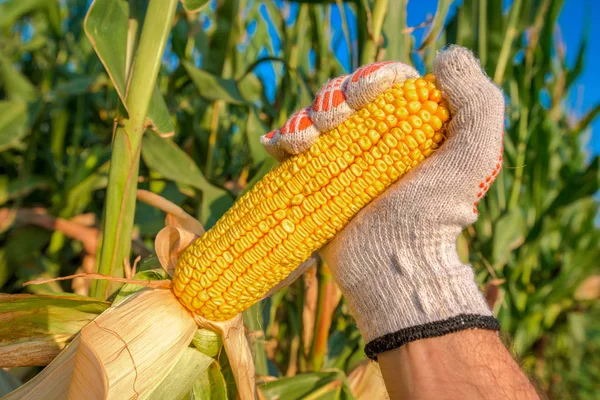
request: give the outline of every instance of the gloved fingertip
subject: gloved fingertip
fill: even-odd
[[[269,154],[278,161],[282,162],[290,156],[284,149],[280,146],[279,139],[280,134],[278,130],[274,130],[260,137],[260,141],[261,143]]]
[[[466,108],[483,109],[497,111],[502,115],[504,108],[504,97],[502,91],[489,79],[478,60],[470,50],[453,44],[446,50],[439,52],[433,66],[433,71],[436,77],[436,83],[450,104],[451,111],[455,113]]]
[[[480,64],[471,51],[463,47],[455,45],[451,45],[445,50],[439,52],[434,62],[433,71],[439,81],[444,81],[456,79],[464,80],[476,76],[486,76]]]

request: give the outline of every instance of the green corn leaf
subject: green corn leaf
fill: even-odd
[[[585,130],[595,119],[600,113],[600,104],[596,104],[592,109],[585,114],[583,118],[578,121],[573,130],[574,134],[578,134]]]
[[[218,363],[213,363],[196,381],[193,386],[190,398],[196,400],[224,400],[228,399],[226,382],[220,369]]]
[[[198,167],[191,158],[171,141],[162,138],[154,132],[148,131],[143,139],[142,154],[144,160],[148,166],[165,177],[179,183],[191,186],[201,191],[203,195],[202,206],[201,220],[205,226],[210,224],[205,222],[213,222],[225,212],[233,204],[233,200],[227,191],[212,184],[206,179]]]
[[[135,280],[160,280],[169,279],[167,272],[161,268],[157,268],[155,269],[148,270],[137,273],[133,278]],[[132,284],[127,283],[119,291],[115,297],[112,304],[116,305],[122,301],[127,297],[139,291],[140,290],[144,289],[144,286]]]
[[[511,6],[508,17],[508,20],[504,31],[502,43],[499,52],[495,65],[494,82],[499,85],[503,83],[505,74],[509,66],[514,55],[513,47],[515,38],[519,32],[518,27],[519,18],[522,6],[522,0],[515,0]]]
[[[265,376],[269,375],[268,370],[267,356],[264,341],[254,338],[249,341],[254,359],[256,373],[260,376]],[[260,332],[265,328],[265,324],[263,322],[261,310],[262,310],[262,303],[257,303],[252,306],[243,312],[243,317],[244,325],[249,332]]]
[[[51,98],[61,97],[66,98],[83,94],[87,92],[93,84],[97,82],[99,78],[98,76],[80,76],[59,84],[55,86],[50,94]]]
[[[18,387],[22,385],[22,382],[8,371],[4,370],[5,369],[0,369],[0,396],[3,396],[18,388]]]
[[[568,71],[565,86],[565,90],[569,89],[582,72],[585,66],[586,56],[589,45],[589,40],[591,33],[591,14],[587,14],[584,31],[579,48],[577,52],[576,62],[574,68]]]
[[[0,3],[0,27],[5,28],[14,24],[23,16],[30,13],[40,12],[44,14],[55,35],[59,36],[61,33],[61,20],[59,6],[59,2],[52,0],[9,0]]]
[[[209,0],[181,0],[181,2],[184,8],[187,12],[197,12],[199,11],[206,6],[209,2]]]
[[[556,321],[556,320],[562,311],[562,307],[558,304],[552,304],[546,308],[543,321],[543,323],[545,328],[549,328],[553,326]]]
[[[6,57],[0,54],[0,86],[4,87],[7,97],[12,100],[19,101],[35,101],[39,95],[38,91],[32,83],[22,73],[15,69],[10,60]]]
[[[7,176],[0,176],[0,205],[4,204],[8,201],[23,197],[35,190],[40,189],[45,189],[51,186],[52,182],[48,177],[40,176],[36,176],[24,177],[20,179],[9,180]]]
[[[299,374],[293,377],[286,377],[260,386],[260,390],[265,398],[270,400],[279,399],[293,400],[304,399],[308,396],[315,393],[320,394],[338,386],[347,388],[347,382],[345,374],[337,369],[326,372]],[[338,398],[351,399],[353,398],[349,390],[344,390],[344,395]]]
[[[596,156],[585,171],[574,176],[569,179],[568,183],[554,200],[549,208],[549,211],[555,211],[560,208],[586,197],[596,194],[600,188],[600,156]]]
[[[0,3],[0,27],[4,28],[13,24],[24,15],[41,7],[47,0],[14,0]]]
[[[188,62],[185,61],[182,63],[201,96],[208,100],[221,100],[235,104],[245,104],[246,102],[241,93],[237,85],[237,82],[231,79],[223,79],[208,72],[197,68]]]
[[[524,238],[524,234],[525,222],[522,216],[520,209],[515,209],[502,216],[494,222],[493,233],[493,262],[495,266],[503,265],[507,260],[510,253],[513,250],[523,242]]]
[[[478,25],[476,17],[477,17],[477,5],[476,0],[465,0],[462,7],[458,10],[457,17],[456,44],[472,49],[474,49],[477,37],[474,33]]]
[[[264,125],[259,116],[256,108],[252,107],[249,112],[246,127],[246,132],[248,144],[250,151],[250,153],[255,165],[258,165],[268,157],[270,157],[269,153],[265,150],[264,146],[260,142],[260,137],[268,133],[269,129]]]
[[[406,32],[407,26],[407,11],[406,6],[407,0],[402,0],[398,2],[404,4],[396,6],[394,12],[387,13],[384,22],[383,31],[385,39],[385,51],[384,58],[387,60],[399,61],[410,65],[412,62],[411,54],[413,43],[413,38],[411,34]]]
[[[505,31],[504,26],[507,18],[503,14],[503,0],[490,0],[487,5],[486,25],[488,29],[487,34],[487,51],[488,55],[485,67],[489,74],[491,76],[497,63],[500,50],[505,38]]]
[[[94,0],[85,19],[84,28],[87,36],[107,71],[124,106],[126,107],[126,101],[128,78],[132,68],[140,68],[144,66],[137,66],[133,60],[135,53],[136,33],[140,32],[143,18],[140,18],[141,10],[145,10],[147,1],[142,1],[142,6],[130,12],[128,1]],[[174,126],[167,106],[157,86],[153,92],[148,111],[147,118],[157,132],[164,134],[174,133]]]
[[[6,253],[5,249],[1,248],[3,249],[0,249],[0,287],[1,289],[8,280],[12,274],[12,272],[9,268],[9,267],[5,253]]]
[[[19,101],[0,101],[0,152],[20,145],[20,142],[28,132],[27,124],[28,120],[27,107],[26,103]]]
[[[214,359],[193,348],[186,348],[182,355],[171,371],[146,398],[149,400],[178,400],[183,398],[194,387],[195,383],[211,373],[210,366],[214,363]]]
[[[431,27],[418,50],[420,51],[424,50],[429,47],[435,42],[442,30],[444,26],[445,20],[449,10],[451,4],[454,0],[439,0],[438,3],[437,8],[434,19],[431,25]]]

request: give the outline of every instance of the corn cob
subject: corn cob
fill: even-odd
[[[444,139],[444,124],[449,118],[449,113],[434,83],[434,77],[428,74],[425,78],[410,79],[394,85],[329,132],[321,134],[307,151],[290,157],[271,171],[248,192],[207,232],[186,249],[180,258],[173,279],[173,292],[189,310],[210,320],[218,321],[230,318],[257,302],[271,288],[282,280],[312,254],[335,236],[363,207],[436,149]]]

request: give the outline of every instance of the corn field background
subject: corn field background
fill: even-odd
[[[122,182],[123,167],[138,160],[126,151],[122,132],[146,106],[151,128],[139,134],[141,154],[137,187],[156,193],[178,205],[210,228],[241,194],[276,164],[259,145],[259,136],[282,125],[292,112],[311,103],[314,93],[329,78],[344,74],[364,63],[389,59],[414,64],[421,72],[430,71],[437,50],[453,42],[475,51],[490,77],[504,89],[507,99],[504,170],[480,206],[480,220],[465,230],[457,245],[462,258],[472,263],[482,287],[525,370],[551,398],[593,399],[600,390],[600,230],[597,223],[600,158],[587,155],[582,149],[600,105],[586,114],[566,108],[569,93],[586,63],[588,37],[583,42],[570,66],[555,27],[563,0],[515,0],[506,8],[501,0],[465,0],[449,15],[451,1],[440,0],[435,14],[418,26],[406,26],[406,0],[307,1],[203,0],[164,0],[173,6],[173,19],[152,9],[153,0],[27,0],[0,0],[0,293],[0,334],[0,389],[2,396],[40,372],[81,329],[109,306],[120,285],[79,279],[22,287],[25,281],[94,271],[122,278],[124,257],[141,256],[138,277],[160,280],[153,239],[164,225],[165,213],[135,199],[135,189]],[[381,382],[373,365],[367,363],[360,334],[326,266],[317,260],[299,280],[243,313],[254,356],[261,397],[268,399],[345,399],[375,397]],[[236,389],[227,355],[220,351],[220,339],[209,331],[199,330],[191,346],[197,356],[178,362],[178,374],[170,374],[150,398],[235,399]],[[135,58],[143,26],[157,26],[154,41],[167,43],[164,55]],[[151,71],[159,71],[155,89]],[[122,99],[131,79],[129,97]]]

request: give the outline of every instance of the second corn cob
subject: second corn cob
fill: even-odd
[[[187,248],[180,258],[173,280],[173,288],[176,295],[189,310],[211,320],[225,320],[248,308],[316,251],[334,237],[360,209],[381,193],[400,177],[432,153],[444,139],[444,124],[449,118],[448,108],[443,104],[440,91],[435,87],[433,75],[410,80],[395,84],[330,131],[320,135],[312,145],[303,153],[289,157],[261,180],[248,192],[219,220],[215,226]],[[304,129],[304,116],[298,115],[296,123],[300,129]]]

